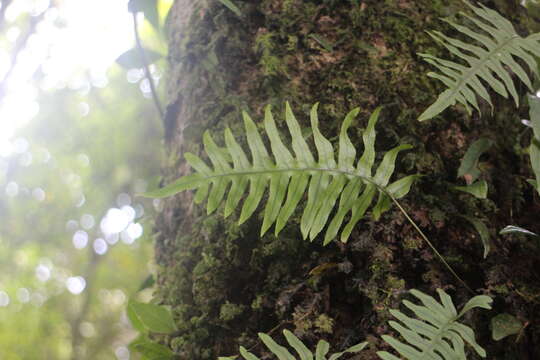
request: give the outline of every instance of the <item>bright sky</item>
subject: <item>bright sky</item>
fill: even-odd
[[[39,25],[35,34],[29,39],[26,49],[20,52],[16,66],[9,79],[7,95],[0,104],[0,156],[7,156],[11,151],[10,139],[15,130],[25,124],[39,112],[39,105],[36,101],[37,92],[31,77],[41,64],[46,75],[41,88],[46,89],[62,88],[67,86],[74,89],[88,87],[90,81],[92,86],[102,87],[107,84],[106,71],[118,56],[134,45],[132,19],[127,10],[127,0],[62,0],[59,7],[46,10],[50,5],[50,0],[15,0],[6,11],[6,20],[8,24],[16,22],[18,17],[29,12],[35,16],[45,11],[45,18]],[[10,65],[11,48],[0,48],[0,80]],[[17,26],[7,26],[5,35],[13,44],[21,31]]]

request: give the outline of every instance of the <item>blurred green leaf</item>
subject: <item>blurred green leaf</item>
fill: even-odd
[[[176,329],[172,316],[169,310],[163,306],[142,303],[130,300],[127,307],[128,316],[134,327],[141,332],[145,332],[145,330],[158,333],[167,334],[174,332]]]
[[[491,319],[491,325],[492,337],[496,342],[506,337],[511,335],[518,334],[524,325],[514,316],[506,313],[502,313],[504,314],[499,314]]]
[[[480,138],[472,144],[468,149],[462,161],[458,170],[458,177],[464,177],[467,183],[468,184],[472,184],[477,180],[481,173],[478,168],[478,164],[480,156],[485,152],[493,145],[493,141],[489,139],[485,138]]]
[[[154,29],[159,30],[160,25],[159,21],[158,6],[158,0],[129,0],[128,7],[129,11],[134,13],[141,12],[144,14],[145,18],[154,28]]]
[[[130,307],[128,302],[128,305],[126,311],[128,318],[130,321],[134,329],[135,329],[141,333],[145,333],[146,329],[144,325],[137,315],[133,307]]]
[[[502,235],[514,233],[519,233],[535,237],[540,237],[539,235],[526,229],[517,226],[509,225],[503,229],[498,233]]]
[[[232,11],[238,16],[241,16],[242,14],[239,8],[230,0],[219,0],[222,4]]]
[[[476,218],[467,216],[460,216],[465,219],[474,226],[474,227],[479,234],[482,242],[483,243],[484,251],[483,257],[486,258],[489,253],[490,249],[490,236],[489,231],[486,225],[481,221]]]
[[[118,57],[116,61],[119,65],[126,69],[141,68],[145,66],[144,62],[139,49],[135,47],[125,52]],[[152,50],[143,49],[145,53],[145,57],[148,64],[145,65],[151,64],[163,57],[164,56]]]
[[[130,349],[139,353],[149,360],[165,360],[174,359],[175,355],[169,348],[161,344],[155,342],[145,337],[141,336],[132,342],[129,346]]]
[[[487,198],[488,188],[487,182],[484,180],[479,180],[470,185],[466,186],[455,186],[454,189],[464,192],[469,193],[480,199],[485,199]]]

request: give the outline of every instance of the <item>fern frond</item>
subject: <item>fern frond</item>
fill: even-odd
[[[458,314],[450,296],[441,289],[437,289],[440,298],[440,302],[418,290],[412,289],[411,293],[421,301],[422,305],[417,305],[404,299],[403,303],[418,319],[407,316],[398,310],[390,310],[391,314],[401,322],[390,321],[389,325],[394,329],[405,339],[406,343],[387,335],[382,336],[383,340],[395,349],[400,355],[409,360],[466,360],[465,349],[465,341],[482,357],[486,356],[485,350],[476,342],[473,329],[457,321],[469,310],[478,307],[491,310],[491,298],[483,295],[477,296],[468,301]],[[399,360],[399,358],[385,351],[379,351],[378,356],[384,360]]]
[[[264,144],[255,124],[247,113],[243,113],[245,132],[251,160],[237,142],[229,129],[225,129],[225,148],[218,147],[208,132],[204,134],[203,143],[213,167],[208,165],[196,155],[186,153],[185,158],[196,172],[186,176],[161,189],[145,194],[150,197],[167,197],[184,190],[197,189],[194,201],[199,202],[208,197],[207,210],[210,215],[225,199],[224,216],[229,216],[238,205],[247,191],[247,196],[241,209],[239,222],[243,223],[254,214],[267,188],[268,193],[261,230],[261,236],[275,223],[275,234],[281,231],[307,191],[307,202],[302,213],[300,227],[304,238],[314,239],[329,222],[323,243],[327,243],[335,238],[349,213],[350,217],[341,234],[341,241],[347,241],[356,223],[362,219],[378,192],[379,199],[373,210],[375,216],[388,209],[391,203],[390,198],[397,199],[406,195],[417,175],[408,176],[389,184],[394,168],[397,155],[400,151],[411,148],[410,144],[397,146],[386,153],[373,175],[372,170],[375,160],[375,127],[381,108],[377,109],[370,117],[368,125],[363,134],[364,152],[355,165],[356,151],[347,133],[349,126],[360,110],[353,109],[344,120],[339,137],[339,150],[336,159],[332,145],[321,133],[318,127],[317,104],[313,105],[310,116],[314,141],[317,152],[317,160],[304,139],[301,128],[287,102],[285,114],[285,119],[291,136],[292,152],[284,144],[269,106],[265,110],[264,127],[270,143],[270,151]],[[332,212],[337,203],[337,210],[331,218]]]
[[[321,340],[317,343],[315,354],[306,347],[304,343],[291,332],[285,329],[283,332],[288,343],[298,354],[300,360],[336,360],[346,353],[357,353],[364,349],[367,346],[368,342],[363,342],[348,348],[342,352],[334,353],[328,359],[327,357],[329,346],[328,342]],[[268,349],[280,360],[295,360],[298,359],[290,353],[288,349],[278,344],[268,335],[263,333],[259,333],[258,336]],[[256,356],[241,346],[240,349],[240,353],[245,360],[260,360],[260,358]],[[227,359],[233,359],[236,357],[231,357]]]
[[[439,73],[429,72],[428,76],[438,79],[448,87],[429,108],[420,115],[419,120],[423,121],[431,118],[439,114],[449,106],[460,103],[471,113],[471,106],[480,112],[480,108],[477,102],[476,95],[484,99],[494,108],[484,82],[505,98],[512,97],[518,107],[519,101],[519,96],[509,71],[514,74],[533,92],[532,85],[526,69],[515,60],[520,59],[528,66],[529,70],[538,76],[537,66],[535,56],[540,56],[540,33],[530,35],[525,38],[518,35],[510,22],[495,11],[481,4],[477,7],[465,1],[472,10],[476,16],[472,16],[464,13],[461,14],[475,25],[475,29],[460,25],[448,20],[444,20],[461,33],[466,35],[481,45],[476,45],[449,37],[438,31],[428,33],[436,40],[447,48],[452,54],[465,61],[467,65],[439,58],[429,54],[420,53],[424,60],[436,67]]]

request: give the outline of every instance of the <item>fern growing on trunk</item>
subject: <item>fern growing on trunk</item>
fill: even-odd
[[[400,145],[386,152],[376,171],[372,172],[375,160],[375,127],[381,108],[377,109],[370,117],[368,125],[363,134],[364,152],[356,163],[356,151],[346,132],[360,109],[351,110],[344,120],[339,137],[339,152],[336,160],[332,145],[321,133],[318,127],[317,104],[312,107],[310,116],[317,157],[311,151],[302,134],[302,130],[287,102],[285,113],[285,118],[290,134],[293,153],[284,145],[269,106],[265,110],[264,127],[270,143],[270,152],[265,145],[255,124],[247,113],[243,113],[245,133],[250,151],[251,160],[237,142],[229,129],[225,130],[225,148],[220,148],[207,131],[202,141],[213,167],[208,166],[203,160],[194,154],[186,153],[185,158],[196,172],[183,177],[161,189],[147,193],[148,197],[167,197],[186,190],[197,189],[194,201],[199,203],[208,197],[207,210],[209,214],[215,211],[226,197],[224,215],[229,216],[237,207],[247,190],[247,194],[242,207],[239,222],[243,223],[252,216],[268,187],[268,193],[261,230],[261,236],[275,223],[275,234],[281,231],[307,192],[307,202],[303,210],[300,227],[304,238],[314,239],[329,222],[323,243],[330,243],[336,236],[349,213],[350,217],[341,233],[341,241],[347,241],[355,225],[362,219],[379,192],[379,198],[372,211],[376,218],[390,207],[391,201],[402,197],[408,193],[416,175],[407,176],[389,184],[395,165],[396,157],[400,151],[410,149],[411,145]],[[337,205],[337,209],[332,218],[332,210]]]
[[[395,309],[389,311],[400,323],[390,320],[389,325],[394,329],[405,339],[406,344],[389,335],[382,335],[383,340],[407,360],[466,360],[465,341],[482,357],[486,357],[486,351],[476,342],[474,330],[458,321],[463,315],[474,308],[491,309],[492,298],[484,295],[476,296],[469,300],[458,313],[450,296],[443,289],[437,289],[441,302],[428,295],[416,289],[411,289],[411,294],[421,301],[422,305],[418,305],[406,300],[402,303],[417,317],[410,317]],[[288,330],[284,330],[283,333],[288,343],[298,354],[300,360],[313,360],[315,354],[315,360],[326,360],[330,345],[324,340],[319,340],[314,354],[304,343]],[[288,349],[276,343],[268,334],[259,333],[259,338],[274,355],[280,360],[297,360]],[[363,342],[350,347],[342,352],[332,354],[328,360],[336,360],[346,353],[357,353],[363,350],[369,343]],[[261,359],[240,345],[240,354],[244,360],[259,360]],[[386,351],[378,351],[377,355],[384,360],[401,360],[396,356]],[[219,357],[218,360],[236,360],[237,356]]]
[[[457,24],[449,20],[444,20],[461,33],[478,42],[481,46],[468,43],[448,36],[438,31],[430,32],[431,36],[449,50],[452,54],[465,61],[467,65],[436,57],[429,54],[419,53],[423,58],[438,69],[439,73],[429,72],[428,76],[438,79],[448,87],[429,108],[420,115],[419,120],[422,121],[430,119],[457,102],[463,104],[470,114],[471,106],[481,112],[476,98],[476,94],[493,106],[488,90],[483,82],[505,98],[512,97],[517,106],[520,99],[509,71],[514,74],[533,92],[532,84],[526,69],[514,59],[521,59],[534,74],[538,75],[537,66],[535,56],[540,56],[540,33],[532,34],[525,38],[518,35],[513,27],[512,23],[493,10],[481,4],[479,8],[468,2],[464,1],[476,16],[472,16],[464,13],[461,14],[475,25],[475,29]]]
[[[400,341],[388,335],[382,335],[383,340],[391,346],[402,356],[408,360],[429,360],[433,359],[448,360],[466,360],[465,347],[465,341],[482,357],[486,356],[485,350],[476,342],[473,329],[458,322],[463,315],[474,308],[491,309],[492,298],[484,295],[476,296],[469,300],[458,313],[449,295],[441,289],[437,289],[441,302],[418,290],[412,289],[411,294],[421,301],[422,305],[418,305],[406,300],[402,302],[417,318],[412,318],[397,310],[390,310],[391,314],[401,322],[389,321],[390,326],[394,329],[405,339],[406,343]],[[382,360],[400,360],[399,358],[385,351],[381,351],[377,353]]]

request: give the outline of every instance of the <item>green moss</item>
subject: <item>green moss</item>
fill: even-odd
[[[221,305],[219,318],[225,322],[231,321],[232,320],[236,318],[244,312],[244,308],[246,308],[242,305],[234,304],[227,302],[225,304]]]

